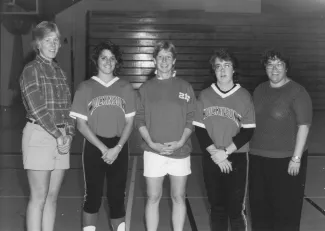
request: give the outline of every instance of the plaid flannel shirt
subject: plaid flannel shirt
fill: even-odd
[[[75,135],[75,120],[68,116],[71,109],[71,95],[66,76],[60,67],[53,61],[51,62],[38,55],[35,60],[26,65],[20,77],[20,84],[24,106],[27,112],[26,118],[30,118],[35,119],[37,123],[56,138],[60,137],[62,134],[56,125],[62,124],[66,124],[66,133],[69,135]]]

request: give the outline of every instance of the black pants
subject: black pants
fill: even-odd
[[[210,210],[211,231],[228,231],[228,219],[230,220],[231,230],[234,231],[245,231],[247,226],[245,206],[245,199],[247,188],[247,183],[248,153],[234,153],[230,155],[228,159],[232,164],[233,171],[230,174],[222,173],[218,165],[213,162],[209,153],[205,153],[203,160],[203,172],[205,184],[211,211]]]
[[[250,155],[249,190],[250,207],[253,231],[299,231],[301,214],[305,185],[307,161],[307,151],[303,153],[299,174],[296,176],[292,176],[288,174],[288,166],[291,158],[272,158],[262,157],[254,155]]]
[[[86,140],[83,156],[83,165],[85,181],[85,199],[83,207],[84,211],[88,213],[97,213],[100,209],[105,176],[106,176],[107,186],[107,197],[110,210],[110,215],[111,219],[121,218],[125,216],[125,208],[124,201],[128,167],[128,149],[127,145],[124,145],[117,158],[110,166],[101,159],[102,155],[99,149]],[[119,142],[119,137],[110,138],[98,137],[108,148],[112,148]]]

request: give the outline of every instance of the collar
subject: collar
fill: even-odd
[[[215,84],[214,82],[211,86],[211,87],[215,92],[216,93],[222,98],[225,98],[233,94],[239,89],[242,87],[238,84],[228,92],[226,93],[221,92]]]
[[[58,65],[54,60],[50,61],[44,58],[40,55],[39,54],[36,56],[36,60],[40,62],[40,63],[44,63],[48,65],[52,66],[56,68],[58,67]]]
[[[96,81],[102,85],[106,87],[108,87],[115,83],[115,82],[119,80],[119,78],[117,77],[114,78],[110,81],[106,83],[96,76],[92,76],[91,78]]]
[[[169,78],[168,79],[175,77],[176,75],[176,70],[173,70],[172,74],[173,75]],[[155,70],[155,73],[157,77],[157,79],[162,80],[164,80],[162,78],[158,77],[157,72],[157,70]]]

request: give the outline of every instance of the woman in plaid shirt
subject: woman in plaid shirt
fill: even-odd
[[[69,151],[72,139],[75,132],[74,120],[68,116],[71,108],[71,96],[69,87],[67,81],[66,75],[54,60],[60,47],[60,33],[55,23],[43,21],[33,30],[33,47],[38,56],[31,62],[26,65],[20,78],[20,83],[24,106],[27,112],[27,122],[23,132],[22,143],[23,161],[24,167],[27,171],[28,180],[30,188],[30,197],[28,205],[26,218],[28,231],[52,231],[54,227],[57,197],[65,174],[65,170],[69,168]]]

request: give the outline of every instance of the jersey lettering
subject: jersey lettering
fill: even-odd
[[[91,116],[93,113],[98,107],[103,106],[116,106],[120,107],[125,113],[125,107],[126,103],[125,100],[120,97],[116,96],[108,95],[104,95],[106,96],[100,96],[95,98],[88,104],[90,113]]]
[[[203,118],[204,120],[212,116],[219,116],[223,117],[228,118],[234,121],[239,128],[240,125],[240,121],[241,117],[235,110],[225,107],[214,106],[204,109],[204,116]]]
[[[186,93],[179,92],[179,98],[182,99],[186,100],[188,103],[190,99],[190,96]]]

